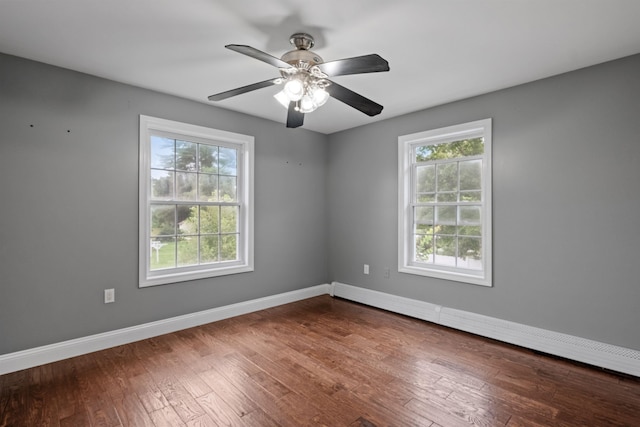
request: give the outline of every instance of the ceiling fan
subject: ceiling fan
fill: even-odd
[[[274,85],[283,85],[283,90],[274,96],[288,110],[286,126],[293,129],[302,126],[305,114],[313,111],[324,104],[330,96],[370,116],[374,116],[381,113],[383,106],[330,80],[329,77],[365,73],[390,71],[388,62],[376,54],[324,62],[322,58],[310,50],[314,45],[313,37],[305,33],[295,33],[290,38],[290,42],[296,49],[286,52],[280,59],[250,46],[231,44],[224,47],[264,62],[280,69],[281,77],[267,80],[208,96],[209,101],[220,101],[238,95]]]

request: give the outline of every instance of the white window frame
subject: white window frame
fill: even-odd
[[[492,286],[492,168],[491,164],[492,152],[492,121],[491,118],[402,136],[398,137],[398,167],[399,177],[398,200],[398,272],[426,276],[484,286]],[[484,148],[482,174],[481,218],[482,230],[482,267],[480,271],[417,262],[413,261],[415,248],[414,237],[413,209],[416,198],[413,192],[414,185],[414,148],[418,146],[445,143],[463,139],[484,137]]]
[[[175,121],[140,115],[139,168],[139,288],[205,278],[254,271],[254,137]],[[221,146],[230,146],[238,149],[237,167],[238,173],[237,195],[240,208],[238,223],[239,236],[238,247],[238,260],[231,262],[224,262],[158,270],[150,270],[150,259],[153,250],[150,245],[151,173],[150,143],[152,135],[168,135],[183,140]]]

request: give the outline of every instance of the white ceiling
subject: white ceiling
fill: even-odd
[[[292,48],[288,41],[292,32],[309,32],[316,40],[314,51],[326,61],[376,53],[389,61],[391,72],[335,77],[335,81],[383,105],[383,113],[372,118],[333,99],[314,113],[306,115],[304,128],[327,134],[618,58],[640,52],[640,0],[323,0],[314,2],[294,0],[0,0],[0,52],[31,59],[285,123],[286,111],[271,96],[280,89],[269,87],[216,103],[207,102],[208,95],[279,76],[278,70],[264,63],[224,48],[225,44],[246,44],[278,57]]]

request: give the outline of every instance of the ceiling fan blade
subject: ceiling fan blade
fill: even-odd
[[[285,62],[278,58],[247,45],[241,45],[232,44],[224,46],[231,50],[235,51],[259,60],[266,63],[278,68],[292,68],[292,65]]]
[[[331,77],[334,76],[356,74],[375,72],[384,72],[390,70],[388,62],[377,54],[371,54],[362,56],[326,62],[316,65],[323,73]]]
[[[274,78],[276,79],[271,79],[230,90],[209,96],[208,99],[211,101],[219,101],[238,95],[280,83],[283,80],[280,78]]]
[[[287,121],[286,126],[288,128],[295,128],[299,127],[303,125],[304,118],[304,114],[297,110],[296,109],[296,102],[290,102],[288,109]]]
[[[325,89],[330,95],[332,97],[366,114],[370,116],[374,116],[380,114],[383,109],[383,106],[378,104],[371,100],[361,95],[331,81],[331,82]]]

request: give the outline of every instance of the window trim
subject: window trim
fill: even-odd
[[[140,115],[139,128],[139,270],[139,288],[254,271],[254,137],[170,120]],[[150,234],[151,179],[150,175],[150,140],[153,133],[159,134],[166,133],[182,137],[193,142],[206,142],[221,146],[231,144],[240,147],[238,157],[238,193],[240,205],[240,215],[238,227],[240,231],[239,260],[233,263],[211,264],[199,266],[180,267],[159,271],[150,271],[150,258],[152,251],[149,244]]]
[[[492,286],[492,135],[492,118],[470,122],[416,133],[398,136],[398,272],[431,277],[490,287]],[[484,147],[482,177],[482,270],[476,274],[466,270],[453,267],[416,265],[412,260],[413,250],[413,218],[412,207],[413,163],[412,155],[414,146],[450,142],[474,136],[484,136]]]

